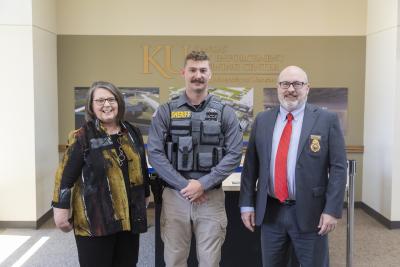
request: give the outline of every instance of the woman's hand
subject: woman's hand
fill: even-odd
[[[68,232],[72,230],[73,228],[72,224],[68,221],[70,212],[70,209],[62,209],[53,207],[54,222],[55,222],[57,228],[58,228],[64,232]]]

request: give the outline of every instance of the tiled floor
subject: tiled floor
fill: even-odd
[[[400,229],[390,230],[385,227],[360,209],[355,209],[354,234],[354,244],[353,267],[400,267]],[[331,266],[346,266],[346,217],[344,213],[344,218],[341,220],[337,230],[330,235],[330,256]]]
[[[50,237],[30,258],[28,258],[24,264],[14,266],[35,267],[74,267],[79,266],[75,242],[74,237],[72,232],[66,234],[56,229],[52,219],[50,219],[39,230],[25,229],[6,229],[0,230],[0,266],[12,266],[26,255],[27,251],[31,248],[43,237]],[[147,233],[141,235],[140,252],[138,267],[154,267],[154,210],[151,208],[149,216],[150,227]],[[18,240],[10,240],[9,236],[16,238],[25,236],[30,237],[3,261],[1,260],[6,252],[3,248],[9,246],[13,243],[18,242]],[[9,241],[6,243],[3,241]]]

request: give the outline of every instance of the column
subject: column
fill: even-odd
[[[1,0],[0,5],[0,71],[2,114],[0,136],[0,203],[0,227],[36,227],[45,214],[49,212],[55,170],[58,160],[58,117],[56,31],[56,1],[50,0]]]
[[[388,0],[383,2],[379,0],[368,0],[367,29],[366,69],[365,90],[364,135],[364,158],[362,202],[370,208],[382,216],[381,220],[389,227],[400,227],[400,178],[400,104],[399,79],[400,75],[399,54],[400,37],[399,32],[399,0]]]

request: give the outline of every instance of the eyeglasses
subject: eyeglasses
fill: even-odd
[[[96,99],[92,100],[95,101],[96,104],[100,106],[103,106],[107,100],[109,104],[112,105],[116,103],[116,98],[112,97],[108,98],[104,98]]]
[[[305,84],[307,84],[308,83],[297,81],[292,82],[284,81],[283,81],[278,83],[281,88],[284,89],[290,89],[288,88],[292,85],[294,89],[298,90],[303,88]]]

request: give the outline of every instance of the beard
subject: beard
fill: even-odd
[[[293,100],[289,100],[284,97],[286,96],[278,96],[280,103],[284,108],[286,110],[289,112],[290,112],[297,109],[303,105],[306,102],[307,98],[305,97],[304,99],[300,99],[297,97]]]

